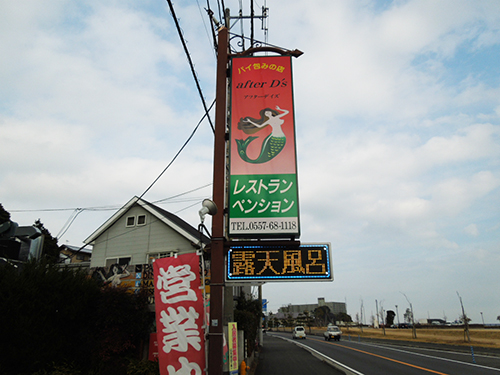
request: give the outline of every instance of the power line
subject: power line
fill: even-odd
[[[208,113],[209,111],[206,104],[197,76],[193,63],[186,44],[177,18],[171,0],[166,0],[170,8],[171,13],[182,44],[192,72],[203,106],[211,127],[215,135],[215,129],[210,117]]]
[[[210,37],[202,10],[200,5],[199,0],[197,0],[197,3],[201,18],[202,18],[205,31],[210,42]],[[214,57],[216,57],[216,38],[215,33],[212,26],[210,28],[212,32],[212,40],[214,48],[213,53],[214,53]],[[207,8],[208,6],[207,12],[212,13],[213,13],[210,8],[209,0],[207,0]]]
[[[114,204],[116,205],[101,206],[97,206],[80,208],[60,208],[38,209],[15,209],[9,210],[10,213],[15,212],[19,213],[30,212],[53,212],[70,211],[74,211],[68,220],[68,223],[76,211],[103,211],[116,210],[122,207],[123,205]],[[212,185],[212,183],[208,183],[199,187],[184,192],[176,195],[151,202],[151,203],[156,204],[160,204],[170,200],[169,204],[170,203],[174,203],[185,202],[178,200],[173,202],[173,199],[202,189]],[[199,200],[202,198],[192,198]]]
[[[205,113],[200,120],[191,134],[183,145],[171,161],[158,176],[151,184],[141,195],[139,198],[142,198],[153,186],[161,177],[172,164],[176,159],[189,142],[192,138],[196,132],[205,117],[208,116],[208,111],[212,108],[215,103],[215,99],[211,105],[209,109]]]
[[[74,210],[74,211],[68,220],[64,225],[59,232],[59,233],[54,237],[59,238],[63,235],[64,235],[76,218],[84,209],[78,208]]]
[[[153,201],[152,203],[156,204],[164,202],[171,199],[176,198],[183,195],[188,194],[190,193],[201,189],[212,185],[212,183],[209,183],[202,186],[180,194],[168,198],[160,199],[162,200]]]

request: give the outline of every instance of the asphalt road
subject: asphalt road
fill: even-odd
[[[259,354],[258,363],[255,371],[255,375],[279,375],[283,374],[290,375],[303,375],[307,374],[322,375],[342,375],[344,372],[337,371],[324,362],[314,357],[311,353],[292,342],[281,339],[267,334],[264,338],[264,344]]]
[[[316,336],[308,336],[306,340],[292,340],[289,333],[272,333],[265,334],[263,351],[261,355],[262,363],[258,364],[256,375],[290,374],[291,375],[308,373],[323,374],[322,370],[327,364],[309,354],[308,349],[327,362],[345,369],[345,374],[366,375],[378,375],[382,374],[403,375],[439,374],[444,375],[500,375],[500,357],[479,351],[473,356],[471,352],[466,350],[458,351],[449,347],[436,345],[419,347],[413,346],[392,345],[387,343],[367,342],[354,340],[350,341],[344,337],[340,342],[324,341],[322,337]],[[327,370],[329,374],[342,372],[333,372],[331,368]],[[318,370],[312,369],[315,365],[319,366]],[[295,342],[297,348],[291,348]],[[301,350],[306,353],[299,354]]]

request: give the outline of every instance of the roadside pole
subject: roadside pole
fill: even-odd
[[[212,219],[211,264],[210,309],[209,331],[208,375],[223,375],[223,323],[224,267],[224,245],[225,241],[224,228],[225,200],[225,176],[226,154],[226,142],[225,138],[227,117],[227,79],[228,57],[228,29],[222,26],[218,32],[218,45],[216,89],[216,103],[213,180],[213,200],[219,209]]]

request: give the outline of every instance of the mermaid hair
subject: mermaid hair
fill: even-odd
[[[260,113],[260,119],[256,119],[251,117],[240,118],[240,120],[238,123],[238,129],[242,130],[247,134],[253,134],[262,129],[260,128],[259,128],[248,122],[244,121],[244,119],[248,118],[252,120],[254,122],[259,124],[263,124],[265,122],[269,119],[265,114],[266,111],[269,111],[275,116],[279,115],[279,112],[277,110],[269,108],[265,108],[265,109],[260,110],[259,115]]]

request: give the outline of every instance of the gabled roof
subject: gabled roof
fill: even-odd
[[[200,232],[189,224],[179,217],[163,209],[136,196],[135,196],[121,208],[84,241],[85,244],[91,244],[117,221],[127,213],[135,204],[140,206],[165,224],[170,227],[193,243],[199,243],[200,239]],[[210,240],[207,236],[202,234],[202,240],[204,244],[209,244]]]

